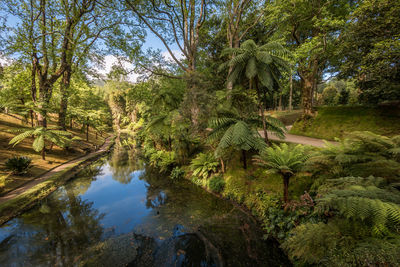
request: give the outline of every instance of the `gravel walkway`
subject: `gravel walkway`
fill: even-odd
[[[281,141],[306,145],[310,145],[316,147],[325,147],[325,142],[321,139],[314,138],[296,135],[291,134],[287,133],[285,134],[285,138],[286,139],[282,140],[276,136],[271,132],[268,132],[268,138],[272,140]],[[264,134],[263,131],[259,131],[260,135],[264,138]],[[288,132],[292,126],[287,126]],[[337,142],[330,141],[330,143],[336,144],[335,143]]]

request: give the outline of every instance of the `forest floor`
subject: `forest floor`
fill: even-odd
[[[101,137],[100,135],[96,136],[94,131],[89,131],[89,142],[86,141],[86,134],[82,132],[80,128],[75,124],[72,129],[66,129],[73,134],[81,138],[80,142],[74,142],[69,150],[67,151],[61,148],[54,146],[52,150],[46,153],[46,160],[42,160],[41,155],[32,149],[33,138],[27,138],[14,147],[8,142],[16,135],[10,131],[23,127],[30,127],[30,125],[23,121],[22,117],[11,114],[0,113],[0,196],[5,194],[37,178],[47,172],[64,163],[85,155],[94,150],[102,144],[104,143],[106,136]],[[29,171],[27,174],[19,176],[14,175],[10,172],[5,170],[4,164],[7,159],[14,156],[26,156],[31,158],[33,167]],[[50,126],[55,126],[56,116],[53,116],[49,123]]]

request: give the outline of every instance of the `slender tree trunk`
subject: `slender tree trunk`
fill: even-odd
[[[280,94],[279,99],[278,110],[281,111],[282,111],[282,94]]]
[[[246,151],[242,149],[242,154],[243,164],[243,168],[246,169],[247,169],[247,164]]]
[[[86,135],[86,141],[89,141],[89,124],[87,122],[86,126],[87,128]]]
[[[257,94],[259,101],[259,110],[261,114],[261,117],[263,125],[264,139],[267,145],[268,144],[269,144],[268,134],[267,131],[267,127],[264,112],[264,105],[263,105],[261,96],[258,85],[258,80],[257,82],[256,78],[254,83],[256,88]]]
[[[225,173],[225,167],[224,162],[222,158],[220,158],[221,168],[222,173]]]
[[[71,70],[69,66],[63,74],[62,79],[60,86],[60,91],[61,97],[59,115],[58,125],[64,130],[66,130],[66,115],[68,106],[69,88],[70,88]]]
[[[45,159],[45,148],[43,148],[41,152],[42,158],[44,161]]]
[[[33,110],[30,110],[31,124],[32,129],[34,126],[34,119]]]
[[[293,87],[293,74],[294,73],[290,72],[290,83],[289,98],[289,111],[293,110],[292,109],[292,103]]]
[[[284,193],[283,191],[284,198],[284,202],[287,203],[288,203],[289,199],[288,192],[289,183],[290,175],[286,175],[288,174],[284,175],[283,176],[283,177]]]
[[[70,128],[72,131],[73,127],[73,119],[71,116],[70,121]]]

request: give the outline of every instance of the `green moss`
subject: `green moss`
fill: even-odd
[[[355,131],[370,131],[381,135],[392,136],[400,133],[400,111],[398,108],[390,107],[359,107],[320,107],[317,114],[314,118],[306,120],[300,120],[295,123],[289,133],[325,139],[332,140],[336,137],[341,138],[347,133]]]

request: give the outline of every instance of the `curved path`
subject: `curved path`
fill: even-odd
[[[30,181],[8,193],[0,198],[0,204],[12,199],[18,196],[27,190],[42,182],[43,182],[51,177],[56,173],[66,169],[67,168],[72,166],[78,162],[86,160],[104,152],[108,147],[111,141],[112,141],[112,137],[108,137],[102,146],[97,150],[88,154],[72,160],[58,166],[54,168],[35,179]]]
[[[281,139],[279,138],[271,132],[268,131],[268,137],[270,140],[281,141],[306,145],[310,145],[316,147],[325,147],[325,143],[324,143],[323,139],[314,138],[303,136],[295,135],[287,133],[285,133],[285,139]],[[264,138],[264,134],[263,131],[259,131],[260,135]],[[287,130],[289,131],[292,126],[286,126]],[[329,141],[329,142],[334,144],[337,142]]]

